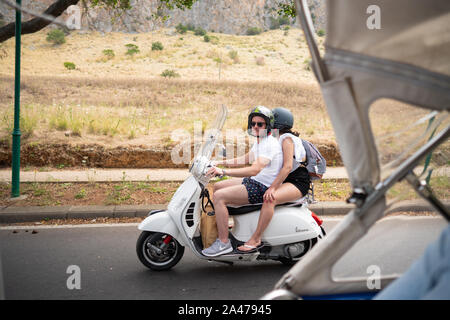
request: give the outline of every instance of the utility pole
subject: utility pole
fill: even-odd
[[[15,88],[14,111],[14,129],[12,135],[12,139],[13,143],[12,148],[12,190],[11,194],[13,198],[20,196],[20,139],[21,135],[20,126],[20,72],[21,50],[21,11],[16,9],[15,32]],[[17,5],[21,6],[21,0],[16,0]]]

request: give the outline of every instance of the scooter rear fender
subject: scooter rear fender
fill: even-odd
[[[144,231],[158,232],[168,234],[175,238],[182,246],[186,246],[185,242],[178,229],[176,225],[173,221],[168,212],[164,210],[165,211],[159,211],[154,213],[150,215],[139,224],[138,229]]]

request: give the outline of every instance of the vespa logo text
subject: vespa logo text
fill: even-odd
[[[297,227],[296,226],[295,231],[296,233],[301,232],[307,232],[310,230],[306,229],[300,229]]]

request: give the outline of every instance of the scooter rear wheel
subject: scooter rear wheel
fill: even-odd
[[[137,241],[136,249],[139,260],[147,267],[153,270],[160,271],[168,270],[177,264],[183,256],[185,248],[174,238],[166,234],[146,231],[142,232]]]

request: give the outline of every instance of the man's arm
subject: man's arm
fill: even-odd
[[[253,162],[251,166],[246,167],[242,168],[230,169],[223,169],[216,167],[211,168],[208,174],[221,175],[225,175],[233,177],[249,177],[257,175],[260,171],[270,163],[270,159],[263,157],[259,157]]]
[[[251,166],[243,168],[231,169],[222,170],[224,175],[227,175],[233,177],[248,177],[257,175],[260,171],[270,163],[269,159],[263,157],[259,157],[253,162]]]
[[[248,165],[250,162],[250,152],[243,156],[231,159],[228,159],[220,161],[217,162],[216,165],[222,165],[224,166],[233,168],[234,167],[239,167],[243,165]]]

